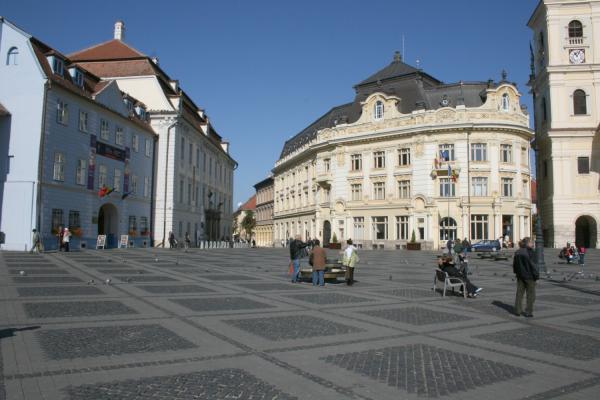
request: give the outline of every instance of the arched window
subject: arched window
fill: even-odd
[[[510,98],[508,94],[506,92],[502,97],[502,110],[505,111],[509,111],[510,107]]]
[[[578,89],[574,91],[573,96],[573,106],[574,114],[577,115],[587,115],[586,92],[580,89]]]
[[[376,120],[382,119],[384,114],[384,106],[382,102],[381,101],[377,101],[375,105],[375,111],[374,116]]]
[[[18,63],[18,56],[19,52],[17,47],[12,47],[8,50],[6,60],[6,65],[17,65]]]
[[[569,38],[579,38],[583,37],[583,27],[581,22],[577,20],[574,20],[569,23],[568,28]]]
[[[457,225],[454,219],[449,217],[441,218],[440,225],[440,240],[442,241],[451,240],[455,240],[457,237]]]

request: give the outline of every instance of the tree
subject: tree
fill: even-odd
[[[338,243],[338,240],[335,232],[334,232],[332,237],[332,241],[331,242],[335,244],[336,243]]]
[[[253,230],[256,225],[256,222],[254,214],[252,211],[247,211],[244,217],[241,222],[241,226],[243,230],[244,229],[247,240],[249,238],[248,237],[252,238],[252,236]]]
[[[412,232],[411,241],[409,242],[413,243],[416,242],[416,237],[414,229]]]

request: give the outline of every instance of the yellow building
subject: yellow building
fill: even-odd
[[[513,240],[530,235],[531,205],[529,154],[532,136],[527,112],[519,105],[520,93],[504,74],[501,82],[464,82],[446,84],[426,73],[402,62],[397,52],[392,63],[354,87],[356,92],[355,101],[334,108],[287,142],[273,170],[275,186],[274,239],[277,243],[298,233],[305,238],[318,238],[327,245],[335,235],[339,242],[351,238],[360,246],[367,248],[403,248],[413,235],[423,248],[438,248],[449,238],[494,239],[508,234]]]
[[[274,186],[272,177],[269,177],[254,185],[256,192],[256,221],[255,234],[257,246],[264,247],[271,247],[274,245],[273,240],[273,218],[274,196]]]
[[[600,219],[600,194],[599,190],[600,154],[599,124],[600,112],[600,1],[544,0],[539,3],[528,24],[533,31],[532,78],[530,83],[535,101],[536,129],[539,135],[540,171],[538,180],[541,190],[541,210],[546,246],[561,247],[568,242],[575,242],[586,247],[597,247],[597,224]]]

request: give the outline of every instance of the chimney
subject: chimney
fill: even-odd
[[[122,41],[124,40],[125,33],[125,29],[124,22],[120,20],[115,23],[114,28],[114,39]]]

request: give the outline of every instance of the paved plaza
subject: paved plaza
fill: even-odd
[[[0,252],[1,311],[0,316],[0,399],[19,400],[147,399],[174,400],[201,399],[432,399],[593,399],[600,393],[600,280],[600,252],[588,252],[584,276],[575,274],[580,268],[559,263],[555,250],[547,250],[549,276],[540,281],[534,319],[512,316],[515,287],[510,261],[472,260],[473,282],[485,289],[479,297],[467,300],[457,295],[442,296],[431,291],[436,252],[362,251],[354,287],[331,283],[323,288],[290,283],[287,274],[287,254],[285,249],[223,249],[176,251],[149,249],[130,249],[35,255]]]

